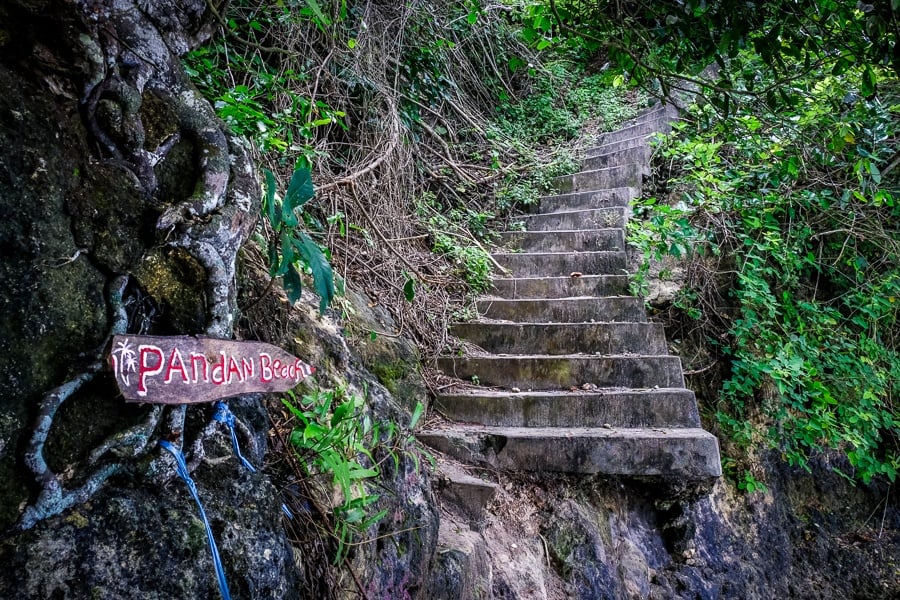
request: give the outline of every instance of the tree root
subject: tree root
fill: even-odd
[[[195,154],[197,178],[193,194],[163,210],[156,224],[165,244],[186,250],[205,270],[206,335],[228,339],[232,338],[236,301],[235,264],[238,251],[256,224],[260,189],[244,146],[227,133],[209,103],[191,86],[178,57],[210,32],[206,0],[187,0],[180,4],[177,16],[151,3],[110,3],[97,13],[88,5],[82,17],[87,33],[80,33],[74,46],[80,49],[84,75],[80,109],[86,126],[106,158],[127,168],[139,182],[147,199],[156,207],[168,200],[159,196],[157,176],[153,169],[180,139],[191,141]],[[181,449],[185,439],[186,407],[153,407],[140,423],[111,436],[89,452],[85,467],[91,470],[76,489],[65,488],[66,478],[52,471],[45,457],[46,444],[60,406],[95,378],[106,365],[101,358],[73,378],[47,393],[39,405],[37,422],[23,458],[40,488],[36,501],[25,509],[16,527],[23,530],[70,507],[88,500],[112,475],[135,470],[140,460],[155,450],[158,441],[164,437]],[[172,109],[177,131],[164,139],[155,149],[146,148],[142,103],[149,93]],[[107,300],[111,311],[111,335],[128,331],[129,317],[124,298],[129,278],[117,275],[110,283]],[[173,459],[166,453],[157,456],[141,473],[150,481],[165,482],[175,474]],[[201,462],[203,441],[220,432],[213,419],[193,439],[193,467]],[[248,440],[252,440],[248,427],[238,421],[236,426]]]

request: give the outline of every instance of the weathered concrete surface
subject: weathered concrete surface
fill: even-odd
[[[590,384],[600,387],[626,387],[631,388],[680,387],[684,385],[680,359],[674,356],[600,356],[560,355],[556,356],[538,355],[487,355],[481,356],[447,357],[437,359],[437,365],[443,372],[466,381],[476,381],[482,385],[531,390],[567,389]]]
[[[710,482],[721,475],[717,438],[702,429],[684,428],[625,429],[621,428],[546,428],[494,427],[471,425],[455,425],[442,430],[430,429],[419,432],[419,438],[436,449],[463,461],[497,468],[524,471],[583,473],[598,473],[644,477],[660,477],[693,482]]]
[[[536,207],[535,212],[545,214],[557,212],[580,210],[617,206],[627,206],[631,200],[638,195],[634,188],[622,187],[547,196],[542,197]]]
[[[448,418],[467,423],[505,427],[580,427],[669,428],[679,427],[700,428],[700,420],[693,391],[682,388],[635,390],[602,388],[591,391],[545,391],[517,392],[477,389],[463,392],[441,394],[435,400],[437,408]]]
[[[608,168],[618,164],[635,163],[639,163],[643,164],[649,161],[652,152],[649,144],[643,144],[631,148],[627,148],[616,151],[600,154],[584,159],[582,163],[582,169],[588,171]]]
[[[537,298],[554,299],[574,297],[598,297],[623,295],[627,293],[628,287],[628,275],[581,275],[576,277],[570,276],[556,277],[509,278],[493,279],[491,291],[493,295],[507,299],[533,299]]]
[[[478,532],[470,530],[464,518],[455,519],[447,513],[441,522],[437,546],[429,586],[421,597],[436,600],[487,600],[495,597],[493,591],[494,584],[492,575],[491,562],[487,549],[487,543]]]
[[[646,322],[647,318],[641,299],[629,296],[609,297],[565,297],[549,302],[536,298],[479,300],[476,305],[479,312],[484,318],[521,322],[631,322]]]
[[[585,151],[585,160],[589,160],[594,157],[608,154],[612,154],[626,150],[645,147],[649,145],[649,135],[639,135],[634,137],[606,143],[590,148]]]
[[[562,211],[548,214],[526,215],[519,218],[524,224],[527,231],[548,231],[582,229],[600,229],[618,227],[623,227],[628,210],[624,207],[605,207],[571,211]]]
[[[553,180],[554,184],[561,193],[568,193],[581,192],[609,188],[628,187],[637,189],[641,188],[643,177],[647,168],[644,163],[634,162],[598,169],[583,171],[574,174],[557,177]]]
[[[664,329],[661,324],[625,322],[611,323],[528,323],[472,322],[451,325],[451,333],[470,342],[491,353],[504,354],[622,354],[626,352],[653,355],[666,353],[667,349]]]
[[[625,251],[624,231],[620,228],[608,228],[606,229],[571,230],[541,231],[513,231],[505,232],[500,235],[499,243],[503,249],[516,250],[527,252],[575,252],[598,251]]]
[[[612,274],[618,274],[624,272],[626,268],[626,256],[624,250],[616,251],[548,252],[496,253],[492,255],[495,261],[503,267],[510,271],[513,276],[520,277],[526,277],[542,275],[547,276],[558,276],[569,275],[574,272],[591,275]]]
[[[452,503],[473,523],[477,524],[484,516],[485,507],[496,495],[498,486],[494,483],[468,473],[459,465],[447,460],[438,459],[437,468],[440,475],[434,484],[435,490],[444,499]]]

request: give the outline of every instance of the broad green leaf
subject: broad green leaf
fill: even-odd
[[[876,89],[877,81],[876,76],[870,65],[866,65],[862,75],[862,78],[860,91],[863,96],[868,97],[874,95]]]
[[[275,196],[276,182],[273,174],[268,168],[264,172],[266,184],[266,193],[264,199],[264,210],[272,227],[278,232],[280,225],[280,216],[276,210],[275,201]]]
[[[317,1],[318,0],[306,0],[306,4],[315,16],[318,22],[319,27],[322,28],[325,26],[331,25],[331,21],[322,11]]]
[[[421,417],[424,411],[424,406],[422,402],[417,402],[410,421],[409,428],[413,430]]]
[[[301,298],[302,288],[302,283],[300,275],[293,264],[289,264],[286,272],[283,277],[284,288],[290,303],[295,303]]]
[[[403,290],[405,299],[409,302],[412,302],[415,296],[415,280],[410,277],[405,282]]]
[[[297,250],[311,270],[316,291],[320,297],[320,313],[323,313],[334,298],[334,284],[332,267],[316,243],[304,232],[298,232],[298,237],[293,240]]]
[[[289,207],[291,214],[296,209],[301,207],[314,196],[314,189],[309,168],[299,168],[294,171],[283,201],[286,207]]]
[[[334,411],[331,421],[331,427],[333,428],[350,414],[355,407],[352,400],[340,404]]]

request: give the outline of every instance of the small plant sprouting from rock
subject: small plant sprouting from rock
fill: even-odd
[[[370,490],[382,475],[378,454],[393,461],[395,470],[399,467],[398,445],[408,445],[415,442],[412,434],[402,440],[397,434],[397,426],[393,423],[372,422],[365,410],[365,401],[361,396],[349,395],[343,387],[332,390],[320,390],[299,398],[291,392],[282,401],[297,421],[289,439],[307,476],[322,475],[330,478],[337,497],[333,511],[334,518],[333,533],[338,545],[334,560],[335,564],[343,560],[355,539],[365,539],[366,531],[387,514],[387,509],[375,510],[380,496]],[[423,413],[423,405],[417,404],[408,429],[413,429]]]

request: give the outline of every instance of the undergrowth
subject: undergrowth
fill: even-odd
[[[688,258],[686,286],[679,299],[699,343],[706,344],[727,368],[712,411],[724,434],[740,447],[767,446],[778,449],[789,463],[806,468],[812,455],[836,449],[845,455],[848,467],[834,467],[848,477],[867,482],[878,476],[894,481],[900,468],[900,412],[896,403],[900,378],[900,185],[896,147],[900,89],[895,81],[883,80],[879,96],[859,96],[859,74],[814,70],[793,85],[799,101],[772,111],[764,102],[744,101],[725,119],[709,106],[694,109],[690,118],[657,145],[656,162],[669,186],[655,198],[640,202],[636,212],[644,217],[631,224],[630,240],[641,248],[645,259],[636,283],[639,288],[650,261],[665,257]],[[754,490],[757,482],[731,458],[736,477]]]

